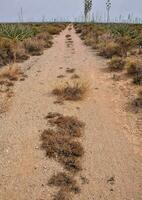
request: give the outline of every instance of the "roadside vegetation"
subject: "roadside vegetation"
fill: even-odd
[[[0,67],[10,63],[13,62],[21,62],[29,58],[30,55],[40,55],[42,54],[44,49],[52,46],[52,39],[53,35],[58,34],[66,27],[66,24],[58,24],[54,23],[56,24],[1,24],[0,27]]]
[[[107,65],[108,63],[108,69],[112,72],[118,72],[124,74],[125,74],[126,79],[131,79],[131,83],[137,85],[141,91],[142,79],[142,25],[128,24],[88,24],[83,24],[75,23],[74,26],[81,39],[82,39],[87,46],[91,46],[96,52],[98,56],[101,56],[108,60]]]
[[[53,45],[52,44],[53,35],[58,34],[64,29],[65,29],[66,25],[65,23],[63,24],[51,23],[53,24],[1,24],[0,27],[0,113],[6,111],[8,106],[7,102],[9,102],[10,96],[11,98],[13,94],[12,90],[12,86],[14,86],[15,81],[19,80],[20,81],[24,81],[26,76],[22,71],[20,67],[17,63],[22,62],[26,60],[31,56],[37,56],[43,54],[44,49],[49,48]]]

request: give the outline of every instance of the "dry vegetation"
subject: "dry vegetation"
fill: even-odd
[[[142,43],[142,26],[140,25],[117,24],[75,24],[74,26],[77,32],[86,45],[90,46],[94,49],[95,49],[98,55],[103,57],[107,59],[109,59],[108,64],[108,68],[112,71],[116,72],[118,71],[124,74],[125,74],[125,80],[127,79],[131,79],[132,81],[131,82],[139,86],[139,88],[142,84],[142,49],[141,51]]]
[[[55,23],[51,24],[27,24],[23,25],[17,24],[10,24],[0,25],[0,66],[6,65],[7,64],[11,62],[21,62],[29,58],[29,55],[40,55],[42,54],[44,49],[52,46],[52,35],[59,34],[66,26],[66,24],[58,24]]]
[[[53,88],[52,94],[58,97],[58,99],[62,100],[75,101],[82,100],[85,96],[87,92],[89,89],[88,84],[84,82],[78,81],[74,81],[72,82],[68,82],[61,85],[58,85],[54,90]]]
[[[52,46],[52,39],[54,34],[58,34],[65,28],[67,24],[57,24],[51,23],[53,24],[1,24],[0,27],[0,68],[1,66],[0,73],[0,112],[2,112],[7,109],[3,109],[3,104],[6,105],[9,98],[13,94],[11,86],[15,85],[10,81],[15,81],[20,80],[22,81],[26,79],[25,78],[19,66],[12,63],[20,62],[24,62],[22,61],[27,60],[32,54],[32,56],[36,55],[41,55],[46,47],[47,48],[48,48]],[[8,65],[5,67],[3,66]]]
[[[24,75],[23,72],[22,72],[20,67],[16,64],[11,64],[5,67],[2,67],[0,70],[0,113],[2,113],[6,111],[7,111],[7,110],[9,106],[10,99],[13,95],[13,88],[15,81],[20,80],[21,77],[22,79]]]
[[[49,124],[52,128],[43,131],[41,135],[41,140],[42,142],[41,147],[46,153],[46,157],[54,159],[61,164],[66,172],[61,172],[56,174],[52,176],[48,182],[49,185],[52,186],[60,188],[59,192],[57,194],[54,198],[54,199],[59,199],[63,200],[72,199],[72,193],[76,194],[80,192],[80,189],[77,182],[75,178],[76,173],[82,170],[81,161],[82,156],[84,155],[84,151],[82,145],[77,140],[78,137],[79,139],[82,135],[84,130],[85,124],[74,117],[66,116],[63,115],[58,113],[48,113],[48,115],[44,118],[49,121],[48,122]]]

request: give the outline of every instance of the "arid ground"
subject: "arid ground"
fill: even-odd
[[[142,200],[142,164],[141,159],[142,155],[141,146],[142,116],[131,111],[128,107],[128,97],[131,93],[123,81],[117,82],[112,79],[113,74],[106,71],[106,61],[96,55],[94,51],[84,45],[74,29],[70,30],[66,29],[55,37],[53,46],[49,49],[45,50],[43,55],[32,57],[20,65],[27,77],[24,81],[17,81],[14,87],[14,95],[9,103],[9,107],[6,112],[0,115],[0,200],[51,200],[58,188],[49,186],[48,182],[54,173],[63,171],[63,167],[56,161],[45,156],[45,152],[40,148],[41,144],[40,136],[44,129],[48,129],[48,124],[45,118],[49,112],[57,112],[69,116],[74,116],[85,123],[84,134],[79,140],[84,149],[84,154],[82,158],[82,170],[75,175],[81,189],[79,194],[73,196],[74,200]],[[79,75],[78,79],[84,82],[88,85],[88,89],[87,93],[81,101],[69,101],[57,102],[57,98],[51,94],[53,89],[61,82],[66,82],[70,81],[73,74]],[[67,42],[67,34],[71,35],[71,42]],[[76,70],[72,73],[67,73],[67,68]]]

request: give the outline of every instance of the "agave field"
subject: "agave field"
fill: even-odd
[[[112,72],[119,72],[125,73],[126,77],[132,79],[132,83],[138,86],[142,86],[142,60],[141,62],[142,56],[142,25],[128,24],[79,24],[79,23],[74,25],[76,30],[76,33],[80,34],[80,38],[84,41],[85,44],[92,47],[96,52],[98,56],[101,56],[108,60],[108,69]],[[139,92],[137,100],[136,98],[135,104],[142,107],[142,103],[141,92]]]
[[[8,64],[12,62],[20,62],[29,58],[30,55],[40,55],[42,54],[44,49],[52,46],[52,35],[57,34],[59,34],[66,26],[66,24],[45,24],[47,25],[41,24],[1,24],[0,27],[0,66],[2,66]]]

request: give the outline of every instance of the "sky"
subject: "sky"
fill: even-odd
[[[80,19],[83,13],[83,6],[84,0],[0,0],[0,22],[8,22],[19,21],[20,8],[21,9],[22,7],[22,10],[24,21],[40,21],[43,19],[47,20],[56,19],[63,19],[65,18],[70,20],[74,20],[75,18]],[[142,0],[111,0],[112,2],[111,15],[111,19],[113,19],[120,16],[120,13],[126,19],[129,13],[133,14],[134,17],[142,18]],[[102,16],[104,19],[106,15],[106,10],[105,6],[106,0],[93,0],[93,7],[92,12],[93,12],[95,16]]]

